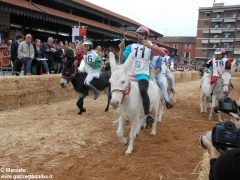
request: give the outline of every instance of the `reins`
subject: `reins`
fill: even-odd
[[[111,93],[116,92],[121,92],[123,95],[121,102],[122,105],[123,102],[125,97],[130,93],[131,87],[131,82],[130,80],[128,86],[124,89],[123,90],[119,89],[113,89],[111,92]]]

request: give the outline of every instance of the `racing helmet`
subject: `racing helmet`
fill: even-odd
[[[148,37],[150,33],[148,28],[145,26],[141,26],[135,31],[137,32],[135,33],[144,34]]]
[[[217,49],[216,49],[214,53],[215,55],[222,54],[224,55],[226,53],[225,49],[221,48]]]
[[[83,43],[83,45],[89,45],[90,49],[93,49],[93,45],[92,41],[88,40],[85,40]]]

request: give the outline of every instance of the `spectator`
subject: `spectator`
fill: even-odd
[[[209,180],[239,180],[240,178],[240,150],[239,148],[225,151],[224,153],[220,154],[212,144],[210,141],[208,141],[206,137],[203,137],[203,142],[207,149],[210,156],[210,165]]]
[[[54,59],[55,69],[55,73],[60,73],[63,67],[63,59],[64,53],[63,55],[63,50],[60,44],[57,44],[56,47],[56,52],[54,54]]]
[[[54,50],[53,43],[53,38],[51,37],[49,37],[47,41],[48,42],[44,44],[43,47],[45,55],[48,60],[49,61],[47,61],[50,72],[50,74],[53,70],[55,73],[54,60],[54,54],[53,54],[56,50],[55,48]]]
[[[18,49],[19,43],[23,41],[24,39],[23,35],[19,35],[16,37],[16,41],[12,44],[11,51],[11,60],[13,64],[13,70],[15,75],[18,76],[21,70],[21,66],[22,64],[18,57]]]
[[[76,49],[76,55],[75,66],[78,67],[79,67],[82,60],[84,56],[84,49],[82,44],[77,44]]]
[[[32,61],[34,57],[34,49],[32,43],[31,45],[32,38],[31,34],[27,34],[25,40],[26,41],[24,41],[19,44],[18,51],[18,57],[24,65],[24,75],[31,75],[31,69]]]
[[[34,51],[35,49],[35,57],[32,64],[32,74],[36,75],[38,74],[38,70],[39,68],[37,67],[41,66],[39,67],[43,66],[44,68],[45,73],[49,74],[49,70],[48,65],[46,61],[47,60],[45,57],[45,56],[42,44],[41,45],[41,41],[40,39],[36,39],[35,42]],[[46,60],[44,60],[45,58]]]

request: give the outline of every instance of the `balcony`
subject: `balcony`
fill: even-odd
[[[228,18],[224,19],[224,22],[236,22],[236,19],[234,18]]]
[[[211,22],[222,22],[224,20],[221,18],[211,18]]]
[[[211,29],[210,32],[211,33],[217,34],[222,33],[222,30],[220,29]]]
[[[208,44],[208,40],[202,40],[202,44]]]
[[[208,34],[209,32],[209,30],[203,30],[202,33],[204,34]]]
[[[230,42],[234,42],[234,39],[233,38],[230,38],[226,39],[222,39],[221,42],[224,43]]]
[[[220,39],[211,39],[210,38],[209,43],[220,43]]]

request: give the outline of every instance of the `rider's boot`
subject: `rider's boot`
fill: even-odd
[[[145,116],[146,124],[146,128],[151,128],[154,121],[153,117],[149,114]]]
[[[99,97],[100,93],[100,91],[96,89],[96,87],[91,84],[89,84],[88,87],[93,91],[95,95],[94,96],[94,100],[95,100]]]
[[[173,106],[170,102],[166,102],[166,106],[168,110],[169,109],[173,107]]]

